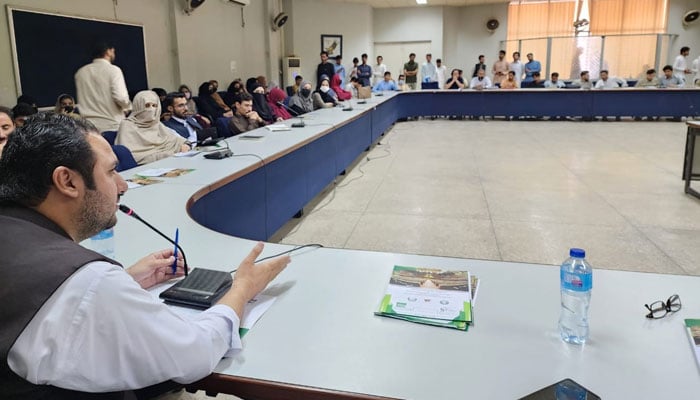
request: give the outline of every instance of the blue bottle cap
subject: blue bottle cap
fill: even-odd
[[[585,258],[585,251],[584,249],[576,248],[571,248],[569,253],[570,257],[583,258]]]

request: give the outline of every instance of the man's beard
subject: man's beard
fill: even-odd
[[[95,235],[103,230],[111,228],[116,225],[117,219],[114,210],[109,211],[104,209],[109,202],[104,195],[95,190],[87,190],[85,196],[84,201],[78,216],[78,233],[81,240],[86,239]]]

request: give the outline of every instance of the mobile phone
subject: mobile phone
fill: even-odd
[[[565,379],[539,390],[519,399],[520,400],[601,400],[601,398],[595,394],[571,379]]]

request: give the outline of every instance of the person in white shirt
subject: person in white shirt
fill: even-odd
[[[125,118],[125,112],[131,109],[131,104],[123,75],[120,68],[112,64],[116,58],[115,47],[105,43],[98,43],[93,52],[93,62],[80,68],[74,75],[78,102],[82,116],[96,126],[100,132],[117,130],[121,121]]]
[[[488,89],[492,87],[492,83],[489,77],[485,76],[485,69],[479,69],[477,73],[477,77],[475,77],[471,80],[469,88],[479,90]]]
[[[172,248],[151,254],[129,268],[123,268],[115,262],[82,247],[77,243],[117,224],[116,212],[119,199],[127,190],[127,184],[115,170],[118,161],[110,146],[91,123],[59,114],[47,113],[34,116],[28,125],[12,134],[19,140],[9,140],[4,156],[0,161],[0,176],[16,176],[15,181],[0,180],[0,218],[6,221],[0,234],[3,244],[13,236],[32,233],[39,243],[49,242],[52,246],[32,248],[31,241],[13,255],[6,254],[0,262],[1,267],[10,268],[33,251],[46,253],[28,257],[37,260],[57,258],[56,266],[49,263],[28,265],[26,270],[36,272],[30,279],[5,280],[4,285],[34,286],[34,291],[0,291],[0,299],[6,307],[12,304],[20,315],[3,312],[3,329],[13,327],[12,338],[3,333],[2,349],[7,351],[7,360],[2,360],[13,373],[0,376],[1,393],[9,387],[6,383],[43,392],[66,390],[82,392],[122,392],[141,388],[170,380],[183,384],[193,382],[210,374],[221,358],[242,347],[238,331],[246,304],[286,267],[290,260],[288,255],[255,264],[264,244],[258,243],[237,269],[232,287],[213,307],[190,318],[177,314],[146,289],[184,274],[183,258],[174,259]],[[75,265],[59,259],[63,254],[70,260],[85,260],[86,264]],[[30,316],[29,322],[17,324],[15,318]],[[8,296],[22,296],[39,302],[22,301]],[[59,274],[59,283],[44,277]],[[55,290],[43,290],[42,284],[54,285]],[[12,220],[4,216],[13,214],[21,216]],[[125,241],[141,239],[124,237]]]
[[[544,87],[547,88],[562,88],[566,87],[566,84],[562,81],[558,79],[560,75],[556,72],[551,73],[551,79],[546,81],[545,80]]]
[[[695,75],[692,82],[694,86],[700,86],[700,56],[692,62],[692,65],[691,70]]]
[[[521,84],[524,71],[524,66],[520,60],[520,53],[516,51],[513,54],[513,62],[509,66],[509,70],[515,72],[515,79],[519,87]]]
[[[436,66],[437,78],[438,86],[439,90],[444,88],[447,77],[447,70],[446,66],[442,64],[442,60],[437,58],[436,62]]]
[[[600,70],[600,78],[595,85],[595,89],[613,89],[623,87],[627,87],[628,85],[626,81],[613,77],[609,77],[609,71],[605,70]]]
[[[426,56],[426,62],[422,64],[420,72],[421,72],[421,82],[437,82],[437,70],[435,65],[431,62],[432,56],[429,52]]]
[[[376,59],[377,63],[373,68],[372,71],[373,75],[373,79],[372,86],[373,86],[380,82],[384,80],[384,73],[387,72],[387,67],[383,62],[383,57],[378,55]]]
[[[690,51],[690,47],[685,46],[681,48],[680,53],[676,58],[673,65],[673,74],[677,79],[681,81],[681,87],[686,81],[686,74],[690,74],[692,72],[688,67],[687,61],[687,57]]]

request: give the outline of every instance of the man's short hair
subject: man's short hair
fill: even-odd
[[[335,60],[342,60],[342,55],[336,55]]]
[[[510,71],[509,69],[508,74],[511,75],[515,76],[515,72],[511,70]]]
[[[505,55],[506,54],[505,50],[501,50],[500,49],[499,54],[501,54]]]
[[[27,117],[33,115],[37,113],[37,109],[31,105],[26,103],[18,103],[12,110],[13,113],[15,118],[18,117]]]
[[[656,72],[656,70],[654,69],[648,69],[646,72],[647,75],[651,74],[655,74]]]
[[[354,57],[352,61],[354,62],[352,63],[359,63],[359,59],[356,57]]]
[[[539,72],[534,72],[533,74],[533,78],[535,77],[539,77],[541,76]]]
[[[320,56],[324,55],[328,56],[328,52],[324,50],[325,51],[321,51],[320,54]]]
[[[432,58],[432,54],[430,53],[426,53],[426,56],[431,56]]]
[[[159,97],[162,96],[167,96],[167,94],[168,94],[166,90],[162,88],[156,87],[157,88],[152,88],[151,90],[156,93]]]
[[[93,44],[92,47],[91,51],[91,55],[93,59],[97,58],[101,58],[104,57],[105,53],[109,50],[114,48],[113,44],[110,43],[106,41],[98,41]]]
[[[21,94],[17,99],[17,103],[23,103],[35,106],[37,103],[36,99],[32,96],[31,95]]]
[[[391,72],[390,71],[386,71],[384,74],[384,77],[392,75],[391,74]]]
[[[442,63],[442,61],[439,57],[437,60],[436,58],[436,63]]]
[[[166,110],[168,106],[173,106],[175,97],[176,98],[181,98],[186,99],[186,97],[184,93],[180,92],[170,92],[172,93],[168,93],[163,103],[163,106]]]
[[[518,56],[520,56],[520,52],[519,51],[515,51],[514,53],[513,51],[513,55],[514,57],[517,53]]]
[[[681,55],[683,52],[690,51],[690,48],[687,46],[683,46],[680,50]]]
[[[551,72],[551,77],[557,77],[557,78],[559,77],[559,73],[557,72],[553,72],[552,74]]]
[[[585,75],[589,74],[589,71],[587,70],[583,70],[582,72],[581,70],[580,76],[583,77]]]
[[[670,65],[665,65],[662,70],[665,71],[669,70],[673,70],[672,66]]]
[[[478,58],[481,59],[479,58],[484,58],[485,57],[482,53],[482,55],[479,55]]]
[[[13,134],[9,136],[0,161],[0,204],[17,204],[27,207],[35,207],[45,200],[53,184],[52,177],[55,168],[62,166],[75,170],[83,178],[88,189],[95,190],[93,171],[96,160],[91,146],[87,139],[89,133],[98,133],[97,128],[85,119],[75,119],[67,115],[49,112],[37,114],[29,118],[24,126],[15,130]]]
[[[601,70],[600,72],[601,74],[604,73],[608,74],[609,72],[610,71],[603,69],[605,70]]]
[[[295,81],[299,80],[303,80],[303,77],[301,75],[297,75],[295,78]]]
[[[234,103],[238,103],[241,104],[245,101],[251,101],[253,100],[253,96],[249,93],[245,92],[239,92],[234,98]]]
[[[352,78],[351,76],[350,82],[357,82],[359,81],[357,77],[353,76]]]
[[[414,57],[417,55],[415,53],[411,53],[410,52],[409,57]]]
[[[364,58],[362,59],[367,58],[368,58],[368,55],[365,53],[364,52],[361,56],[361,58]]]

